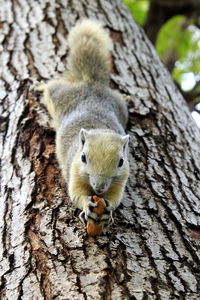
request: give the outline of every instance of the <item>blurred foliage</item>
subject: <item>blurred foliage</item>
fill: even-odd
[[[156,45],[156,49],[162,60],[167,64],[170,59],[175,61],[174,67],[172,71],[172,75],[176,82],[180,85],[183,90],[191,90],[194,86],[196,82],[200,80],[200,59],[200,30],[194,25],[193,21],[188,19],[182,15],[177,15],[172,18],[162,26],[157,37]],[[143,26],[147,14],[149,6],[149,1],[137,0],[122,0],[128,7],[133,15],[136,22]]]
[[[149,1],[145,0],[135,1],[137,0],[123,0],[124,4],[128,7],[132,14],[135,20],[138,24],[143,25],[146,18],[146,17],[148,11],[149,5]]]
[[[197,80],[200,73],[200,30],[193,25],[192,21],[188,21],[186,17],[177,15],[171,19],[166,23],[162,27],[159,32],[156,43],[156,49],[162,60],[165,62],[167,56],[170,51],[173,55],[176,61],[175,66],[172,73],[173,78],[185,89],[182,83],[187,79],[195,83],[195,79]]]

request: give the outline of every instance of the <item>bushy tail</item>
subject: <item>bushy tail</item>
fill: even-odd
[[[107,83],[109,79],[109,74],[111,66],[110,53],[109,53],[112,48],[112,43],[106,31],[102,28],[101,24],[91,20],[87,19],[76,25],[69,34],[68,40],[70,49],[68,60],[68,67],[67,76],[68,80],[75,82],[79,81],[90,82],[96,82]]]

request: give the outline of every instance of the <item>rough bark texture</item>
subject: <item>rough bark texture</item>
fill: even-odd
[[[199,299],[200,295],[199,245],[200,241],[200,184],[200,134],[190,115],[187,107],[144,33],[134,22],[128,12],[119,1],[94,0],[70,1],[65,0],[39,1],[26,0],[14,1],[8,0],[1,4],[1,46],[0,65],[2,73],[0,83],[1,109],[1,156],[0,247],[0,299],[40,299],[78,299],[164,299]],[[68,46],[66,40],[67,34],[76,21],[83,16],[99,19],[106,25],[114,42],[112,85],[124,94],[131,96],[128,131],[131,135],[130,154],[131,173],[123,202],[115,215],[115,224],[106,230],[105,235],[95,238],[88,237],[84,227],[77,217],[78,213],[67,197],[65,185],[59,171],[54,152],[54,144],[55,132],[51,129],[46,111],[40,101],[40,97],[30,92],[31,79],[46,80],[62,72],[65,68]]]

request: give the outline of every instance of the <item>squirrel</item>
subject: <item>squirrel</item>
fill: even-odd
[[[68,189],[69,195],[75,206],[82,210],[80,217],[84,222],[90,218],[94,220],[98,220],[103,223],[108,223],[113,220],[112,212],[118,207],[121,201],[126,183],[129,174],[128,149],[129,135],[125,135],[125,129],[128,119],[128,111],[126,103],[124,99],[120,94],[109,87],[109,80],[111,65],[111,58],[112,42],[106,30],[98,22],[88,19],[86,19],[76,24],[70,32],[68,37],[69,49],[67,68],[61,78],[53,80],[39,86],[38,90],[43,93],[43,100],[49,113],[53,120],[53,125],[56,131],[56,154],[62,174],[68,185]],[[94,194],[95,194],[105,199],[107,207],[105,213],[99,216],[90,209],[97,205],[91,201]]]

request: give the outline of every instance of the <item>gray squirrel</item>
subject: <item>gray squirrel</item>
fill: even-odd
[[[90,219],[104,223],[107,223],[112,220],[112,213],[120,204],[129,173],[128,152],[128,146],[129,136],[125,134],[124,129],[128,119],[128,112],[126,103],[123,97],[117,92],[109,88],[109,79],[111,64],[110,50],[112,49],[112,43],[107,33],[102,27],[102,25],[92,20],[85,19],[74,27],[69,34],[68,40],[70,48],[67,65],[67,70],[60,79],[51,80],[46,84],[40,85],[38,89],[43,93],[44,102],[53,120],[54,127],[56,131],[56,152],[58,161],[64,178],[68,185],[69,195],[75,206],[82,210],[81,219],[86,220]],[[93,194],[100,196],[105,199],[107,206],[105,214],[98,216],[90,209],[96,205],[91,201]]]

